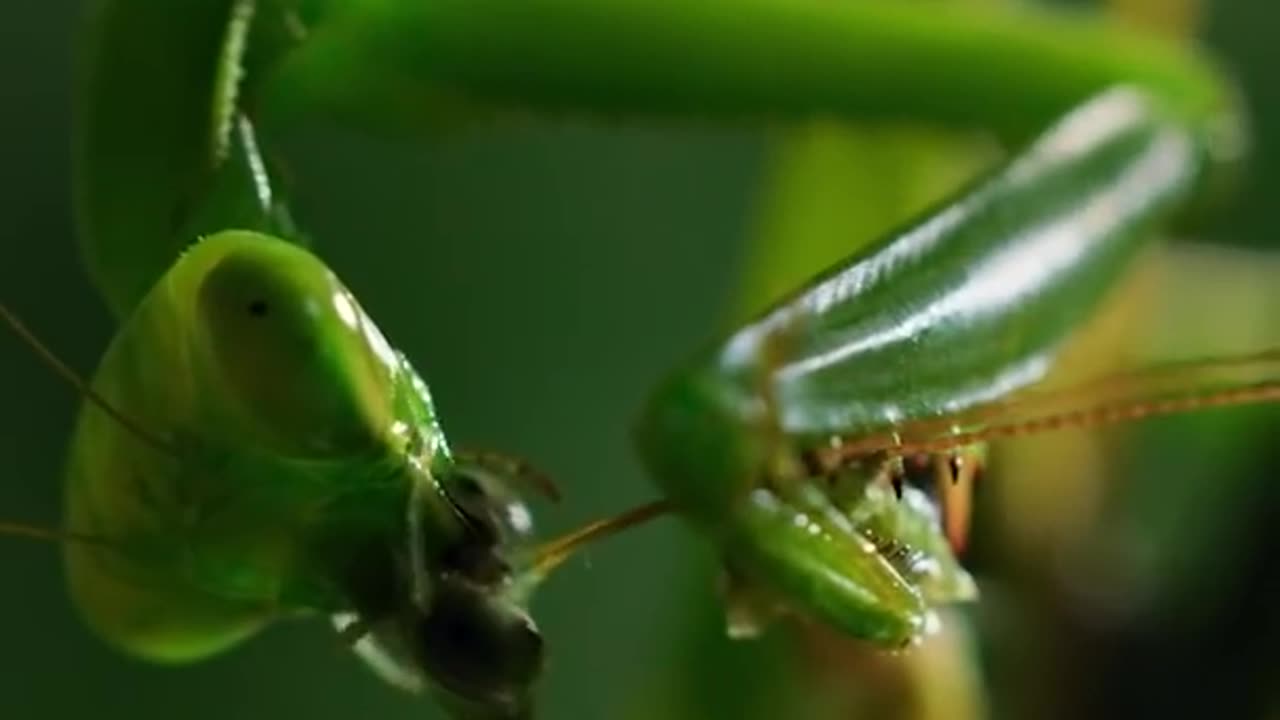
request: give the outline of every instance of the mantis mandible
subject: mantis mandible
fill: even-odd
[[[902,482],[913,460],[971,473],[988,438],[1280,397],[1275,353],[1163,366],[1053,395],[1034,393],[1064,341],[1119,279],[1143,241],[1229,170],[1239,130],[1229,90],[1198,56],[1102,25],[1018,13],[981,15],[887,4],[672,2],[196,2],[178,12],[163,1],[101,2],[89,22],[76,144],[82,250],[121,327],[89,387],[71,452],[65,529],[45,535],[65,543],[72,594],[97,632],[126,652],[162,662],[192,661],[226,649],[279,617],[300,612],[323,614],[394,683],[431,690],[459,717],[524,717],[532,713],[531,687],[542,665],[542,641],[525,607],[535,586],[581,543],[670,512],[686,518],[723,555],[735,604],[749,606],[742,632],[778,613],[800,613],[887,648],[910,644],[929,628],[932,607],[975,597],[974,584],[952,555],[927,498]],[[542,545],[529,544],[530,520],[515,490],[545,487],[517,460],[451,451],[423,381],[326,265],[307,250],[259,139],[318,113],[379,129],[532,111],[648,119],[739,122],[825,113],[988,126],[1022,149],[1000,171],[824,274],[703,352],[658,387],[637,424],[638,449],[664,499]],[[168,99],[143,117],[135,93]]]

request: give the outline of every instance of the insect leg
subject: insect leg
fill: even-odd
[[[720,530],[728,567],[741,574],[746,589],[758,584],[786,599],[787,608],[837,627],[855,637],[895,648],[911,643],[924,631],[928,614],[921,595],[831,501],[816,483],[795,483],[783,493],[762,487],[752,491],[745,501],[732,509],[732,517]],[[758,590],[735,589],[742,601],[730,604],[755,614],[748,619],[760,620]],[[730,631],[738,617],[730,615]]]
[[[976,480],[985,462],[985,455],[980,446],[970,446],[935,456],[935,490],[941,509],[943,530],[954,552],[961,555],[967,546],[972,510],[972,496]]]
[[[550,476],[523,459],[502,453],[484,450],[461,450],[454,453],[455,461],[461,465],[466,465],[505,478],[516,480],[522,485],[535,491],[545,498],[553,502],[558,502],[562,495]]]

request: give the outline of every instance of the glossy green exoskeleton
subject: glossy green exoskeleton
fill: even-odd
[[[67,489],[66,526],[103,543],[69,543],[65,550],[72,593],[88,621],[101,635],[126,652],[161,662],[190,661],[222,650],[281,617],[305,611],[330,615],[403,684],[421,686],[425,674],[455,703],[477,702],[517,717],[527,704],[526,691],[541,663],[541,640],[525,609],[529,587],[520,574],[520,545],[532,529],[527,509],[490,469],[454,458],[439,427],[426,385],[401,354],[394,350],[338,279],[312,254],[267,235],[230,231],[208,237],[193,245],[145,296],[107,350],[92,383],[98,398],[157,439],[151,443],[92,403],[86,403],[73,439]]]
[[[527,549],[530,515],[513,493],[518,471],[451,455],[422,381],[320,259],[292,244],[248,230],[217,233],[194,243],[143,298],[106,352],[73,440],[67,495],[67,528],[82,539],[66,545],[72,592],[92,626],[119,648],[156,661],[190,661],[222,650],[278,618],[300,613],[324,613],[390,681],[412,689],[429,685],[463,717],[518,717],[529,713],[529,689],[542,663],[541,640],[525,609],[531,591],[553,564],[583,539],[670,510],[686,517],[722,550],[731,585],[731,631],[748,635],[776,612],[809,615],[874,643],[900,647],[929,629],[933,607],[976,597],[975,584],[953,558],[932,503],[915,488],[888,490],[910,445],[942,436],[941,453],[964,444],[946,437],[991,426],[975,417],[1043,377],[1069,330],[1086,317],[1140,246],[1145,229],[1192,189],[1201,160],[1195,141],[1141,92],[1118,90],[1102,95],[1061,121],[1008,166],[906,230],[860,253],[739,330],[658,388],[639,424],[639,448],[666,500],[541,549]],[[888,429],[900,433],[899,443],[831,455]],[[1266,375],[1241,400],[1274,400],[1280,388]],[[890,368],[914,368],[906,387]],[[922,434],[940,419],[947,431]]]
[[[1148,235],[1150,224],[1192,191],[1202,159],[1194,138],[1140,94],[1117,89],[1086,104],[1056,125],[1008,166],[913,225],[842,264],[738,331],[670,380],[655,394],[638,429],[642,454],[664,493],[723,549],[730,572],[785,595],[787,604],[860,637],[894,646],[912,641],[925,627],[931,599],[849,518],[848,495],[866,492],[893,470],[894,444],[827,463],[814,461],[822,451],[838,450],[843,441],[889,430],[910,436],[919,422],[956,417],[968,410],[1000,400],[1044,378],[1069,330],[1084,321]]]
[[[748,635],[776,613],[799,613],[888,648],[908,644],[929,629],[935,606],[976,597],[975,584],[955,559],[932,501],[915,487],[899,487],[909,458],[976,464],[982,440],[1019,431],[1280,397],[1274,355],[1259,356],[1246,374],[1214,385],[1137,387],[1099,406],[1013,402],[1048,374],[1062,345],[1116,283],[1152,229],[1191,200],[1223,157],[1218,140],[1233,127],[1225,93],[1213,71],[1185,54],[1099,26],[994,14],[984,24],[965,13],[874,3],[527,0],[523,2],[211,0],[106,0],[95,5],[82,76],[76,138],[78,206],[86,261],[122,325],[95,375],[73,440],[67,489],[66,556],[73,596],[94,630],[126,652],[163,663],[197,660],[229,647],[272,621],[296,614],[322,614],[387,679],[410,690],[429,687],[461,718],[526,718],[542,658],[542,641],[525,607],[536,584],[579,543],[667,512],[680,514],[722,553],[730,585],[731,632]],[[641,415],[636,440],[663,500],[544,545],[530,548],[531,516],[514,491],[530,479],[517,465],[450,452],[423,382],[326,266],[304,249],[259,142],[257,129],[318,112],[381,128],[417,124],[425,117],[483,117],[512,110],[732,120],[825,113],[991,125],[1008,141],[1043,133],[1003,168],[903,229],[849,258],[697,356],[660,385]],[[1014,70],[1037,66],[1047,81],[1023,82]],[[151,94],[170,99],[154,112],[137,112]]]

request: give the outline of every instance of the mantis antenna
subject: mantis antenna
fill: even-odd
[[[88,383],[62,360],[30,330],[21,321],[6,305],[0,302],[0,318],[36,353],[38,357],[60,377],[101,410],[144,443],[164,453],[176,456],[178,451],[120,411],[90,387]],[[109,539],[76,531],[62,530],[15,522],[0,521],[0,535],[61,544],[71,543],[104,547],[115,547]]]
[[[77,544],[107,547],[114,547],[113,543],[105,538],[72,531],[59,530],[21,523],[5,522],[0,522],[0,535],[27,539],[58,544]]]
[[[1222,389],[1201,394],[1195,393],[1161,399],[1089,406],[1007,424],[998,424],[976,431],[957,434],[935,440],[902,443],[902,452],[936,453],[988,440],[1013,437],[1071,428],[1088,429],[1167,415],[1179,414],[1214,408],[1268,402],[1280,402],[1280,380],[1263,382],[1252,386]]]
[[[1005,403],[978,408],[967,415],[946,419],[946,426],[985,421],[980,429],[918,439],[904,439],[900,433],[874,435],[844,442],[821,451],[829,454],[821,460],[833,466],[877,452],[888,452],[896,456],[941,453],[988,440],[1013,437],[1070,428],[1084,429],[1212,408],[1280,401],[1280,379],[1274,376],[1280,364],[1280,347],[1255,354],[1170,363],[1102,378],[1072,388],[1028,396]],[[658,500],[589,524],[536,548],[531,570],[542,577],[550,573],[582,546],[646,523],[675,510],[669,500]],[[1189,391],[1170,391],[1166,388],[1227,373],[1246,373],[1248,377],[1220,380],[1215,388]],[[903,429],[903,433],[944,430],[943,423],[927,421]],[[1102,399],[1089,404],[1089,396]]]
[[[896,456],[939,453],[980,442],[1066,429],[1086,429],[1221,407],[1280,402],[1280,348],[1252,354],[1165,364],[1103,378],[1070,388],[1016,398],[1009,402],[979,408],[944,420],[926,421],[903,428],[891,435],[881,434],[849,439],[823,451],[823,462],[836,463],[857,459],[873,452],[887,452]],[[947,433],[946,427],[977,426],[974,430]],[[1186,390],[1178,388],[1199,384],[1203,387]]]
[[[456,462],[472,466],[477,469],[494,472],[508,478],[513,478],[551,502],[559,502],[562,494],[549,476],[525,460],[501,453],[484,450],[464,450],[454,452]]]
[[[545,577],[572,555],[575,551],[592,542],[618,534],[624,531],[647,523],[652,520],[674,511],[674,506],[666,499],[649,502],[613,516],[592,522],[538,547],[534,552],[534,557],[531,567],[532,572],[541,577]]]
[[[178,453],[174,447],[116,408],[96,391],[74,370],[63,361],[29,329],[25,325],[6,305],[0,302],[0,317],[37,355],[40,359],[62,379],[88,400],[144,443],[164,453],[177,457]]]

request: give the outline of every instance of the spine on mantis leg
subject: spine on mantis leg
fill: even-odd
[[[200,234],[233,227],[262,230],[298,240],[284,202],[277,192],[239,89],[252,65],[281,44],[274,4],[243,0],[96,0],[88,4],[80,35],[72,148],[78,233],[86,267],[117,318],[123,320],[184,249]]]
[[[907,427],[992,402],[1043,378],[1063,340],[1087,318],[1132,260],[1153,228],[1192,192],[1205,156],[1191,131],[1143,93],[1114,89],[1092,100],[1052,127],[1005,167],[900,231],[839,264],[719,343],[665,383],[650,402],[638,428],[639,448],[661,490],[699,527],[719,543],[733,572],[780,591],[789,605],[860,636],[889,644],[907,642],[924,627],[925,598],[831,506],[828,477],[810,477],[805,454],[831,439]],[[869,457],[860,474],[873,476],[882,469]]]
[[[371,125],[418,123],[458,111],[509,110],[719,122],[827,115],[866,119],[925,121],[993,129],[1012,140],[1023,141],[1079,102],[1109,86],[1124,83],[1143,87],[1206,142],[1237,130],[1231,89],[1211,63],[1193,50],[1083,16],[1034,10],[890,2],[823,2],[787,0],[520,0],[319,0],[299,16],[307,35],[257,87],[266,108],[287,118],[321,110]]]

